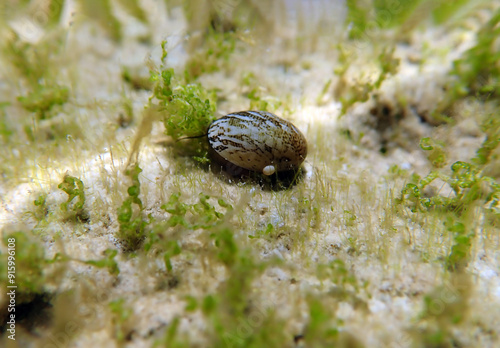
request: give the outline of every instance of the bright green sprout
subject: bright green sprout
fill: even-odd
[[[155,86],[153,90],[153,95],[150,99],[150,103],[155,99],[158,104],[154,106],[164,115],[163,121],[166,129],[166,134],[177,140],[183,137],[194,137],[201,136],[206,133],[211,122],[215,120],[216,101],[216,96],[214,92],[206,91],[200,84],[187,84],[182,82],[175,74],[173,68],[165,68],[163,63],[159,71],[151,71],[151,79],[155,82]],[[190,155],[196,160],[205,163],[209,162],[208,155],[208,144],[205,139],[194,139],[191,141],[174,142],[174,148],[179,151]],[[166,48],[166,42],[162,42],[162,48],[163,52],[162,61],[166,60],[168,54]]]
[[[58,188],[64,191],[68,196],[68,200],[60,205],[62,211],[66,213],[71,212],[69,216],[71,218],[76,218],[77,221],[84,222],[88,221],[89,217],[87,212],[85,212],[84,207],[85,202],[84,185],[82,181],[78,178],[69,175],[65,175],[63,182],[58,185]],[[70,205],[76,197],[78,200],[73,205],[70,211]],[[41,202],[37,200],[34,205]]]
[[[137,165],[126,171],[126,175],[130,177],[132,181],[132,185],[127,190],[129,196],[118,209],[117,213],[118,217],[119,227],[118,237],[124,244],[126,250],[136,250],[145,238],[145,228],[151,222],[146,220],[142,216],[143,207],[142,202],[139,197],[140,191],[140,186],[139,175],[143,170]],[[139,212],[134,212],[133,208],[133,204],[137,205]]]

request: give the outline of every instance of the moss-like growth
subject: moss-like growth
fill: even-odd
[[[434,7],[432,13],[433,18],[436,24],[443,24],[453,16],[465,5],[470,2],[467,0],[457,0],[452,2],[444,0],[439,0]]]
[[[498,99],[500,96],[500,67],[498,63],[500,59],[500,49],[496,39],[500,36],[500,9],[497,9],[493,14],[490,20],[477,32],[475,45],[464,53],[460,58],[454,61],[451,73],[453,80],[447,85],[447,93],[434,112],[434,117],[439,118],[445,118],[444,114],[449,113],[449,109],[457,102],[468,96],[480,97],[485,100]]]
[[[0,139],[3,143],[7,143],[8,142],[10,137],[14,132],[9,124],[7,120],[8,120],[5,110],[5,107],[9,106],[11,104],[8,102],[0,102]]]
[[[58,188],[62,190],[68,194],[68,201],[61,204],[61,208],[64,212],[68,210],[68,206],[74,198],[78,198],[78,202],[75,203],[73,208],[77,210],[83,209],[85,202],[84,186],[83,182],[79,179],[70,175],[66,175],[63,180],[62,183],[58,185]],[[35,204],[40,203],[39,201],[35,201]]]
[[[140,192],[140,187],[139,174],[143,171],[137,164],[132,168],[126,170],[126,175],[130,177],[132,181],[132,185],[127,190],[128,196],[117,211],[119,226],[120,224],[119,232],[117,236],[123,244],[125,249],[130,251],[135,250],[140,246],[144,239],[146,233],[145,228],[150,222],[142,216],[143,207],[141,199],[139,198]],[[138,211],[134,212],[133,205],[138,206]]]
[[[335,72],[340,75],[340,79],[334,91],[335,95],[342,104],[341,115],[345,114],[348,109],[357,102],[365,102],[369,99],[373,92],[380,88],[381,84],[386,80],[386,78],[397,73],[399,66],[399,59],[394,57],[394,48],[384,50],[377,56],[380,69],[379,75],[376,80],[363,82],[362,84],[351,85],[351,83],[347,81],[346,73],[352,58],[350,53],[343,49],[340,49],[340,54],[339,61],[341,65],[335,69]]]
[[[448,270],[453,271],[463,272],[467,266],[470,255],[471,244],[475,234],[471,231],[467,231],[466,227],[463,223],[459,222],[455,222],[452,218],[448,218],[448,220],[444,223],[448,231],[454,234],[454,238],[453,236],[454,243],[449,254],[446,259],[446,266]]]
[[[471,159],[472,163],[473,163],[479,166],[486,166],[494,162],[498,162],[498,158],[495,154],[495,150],[499,147],[500,143],[500,118],[492,114],[493,115],[489,115],[481,125],[481,130],[485,133],[486,137],[481,147],[477,151],[475,157]],[[497,171],[496,176],[497,178],[499,176]]]
[[[31,91],[24,96],[17,97],[21,105],[26,110],[36,113],[39,118],[46,118],[50,116],[50,111],[57,105],[63,105],[69,100],[69,89],[57,83],[56,58],[60,51],[62,41],[59,36],[51,37],[35,45],[27,42],[23,42],[19,36],[12,31],[3,45],[3,51],[6,57],[14,69],[22,78]]]
[[[262,81],[257,78],[254,73],[250,72],[245,72],[241,77],[240,84],[242,87],[242,91],[244,96],[249,99],[250,103],[248,110],[259,110],[273,112],[279,108],[284,106],[283,114],[291,113],[291,112],[288,106],[280,101],[279,99],[271,95],[267,89],[261,85]]]
[[[347,347],[360,348],[364,346],[360,341],[348,332],[342,332],[339,328],[343,324],[341,320],[336,318],[335,312],[331,306],[325,306],[325,302],[313,296],[309,296],[307,300],[309,308],[309,322],[304,333],[303,337],[308,347]]]
[[[400,26],[407,22],[410,17],[416,17],[415,10],[421,3],[427,2],[424,0],[406,0],[395,2],[388,0],[375,0],[374,5],[376,13],[376,21],[380,26],[385,28],[389,27]],[[431,7],[428,3],[427,7]]]
[[[35,114],[37,119],[34,123],[28,112],[21,113],[16,121],[22,125],[19,129],[24,129],[27,138],[33,142],[48,140],[65,136],[70,133],[74,136],[80,134],[80,130],[73,120],[61,117],[42,124],[37,120],[53,118],[61,110],[61,106],[67,104],[70,98],[71,90],[63,81],[61,71],[63,67],[61,51],[64,46],[64,36],[62,31],[51,31],[41,40],[36,43],[25,42],[15,31],[9,31],[5,36],[5,40],[0,45],[6,65],[10,67],[9,73],[15,74],[16,84],[12,84],[20,91],[13,90],[13,93],[19,94],[17,100],[22,108],[27,111]],[[72,128],[70,132],[65,128]]]
[[[317,273],[318,279],[323,280],[327,279],[330,280],[338,286],[343,287],[349,286],[355,289],[358,287],[358,282],[354,274],[349,270],[347,268],[344,262],[339,259],[337,259],[327,264],[323,264],[321,263],[317,265]]]
[[[362,37],[366,28],[366,26],[370,17],[369,14],[370,7],[361,1],[357,0],[347,0],[346,3],[348,11],[347,22],[353,27],[349,32],[349,39],[358,39]]]
[[[68,196],[68,200],[60,205],[61,209],[64,213],[69,213],[68,218],[75,218],[81,222],[87,222],[89,218],[88,213],[84,210],[85,200],[84,185],[82,181],[78,178],[69,175],[65,175],[64,179],[58,186],[58,188],[64,191]],[[70,205],[75,198],[78,198],[77,202],[70,207]],[[35,205],[43,203],[39,201],[35,201]]]
[[[495,12],[490,20],[478,31],[476,45],[470,49],[459,59],[454,62],[454,67],[452,74],[458,77],[458,81],[453,84],[452,93],[455,99],[467,95],[474,95],[478,94],[498,98],[500,95],[500,66],[497,64],[500,59],[500,49],[497,43],[500,32],[500,9]]]
[[[48,19],[47,24],[48,26],[55,27],[59,22],[63,13],[64,1],[62,0],[50,0],[49,3],[46,8],[46,14]]]
[[[214,205],[208,201],[212,198],[206,194],[200,193],[199,198],[199,203],[189,204],[182,202],[180,193],[173,193],[167,202],[160,207],[170,215],[168,219],[155,225],[150,233],[144,246],[145,252],[153,249],[163,252],[164,261],[167,270],[172,271],[173,267],[171,262],[171,258],[180,254],[182,250],[177,239],[177,233],[186,233],[186,230],[194,230],[201,229],[210,230],[218,227],[224,220],[225,214],[232,210],[232,206],[221,199],[217,200],[219,207],[223,208],[227,211],[224,213],[217,211]]]
[[[131,70],[133,69],[126,67],[122,67],[122,79],[127,83],[131,85],[133,89],[138,90],[146,90],[150,91],[153,87],[153,83],[151,80],[150,76],[144,76],[140,75],[137,71]]]
[[[255,278],[263,272],[269,263],[260,262],[253,257],[250,250],[240,248],[232,230],[222,227],[211,235],[215,242],[214,247],[211,251],[215,253],[216,258],[226,267],[228,273],[226,279],[218,294],[208,295],[203,299],[201,307],[202,311],[212,324],[212,341],[215,346],[250,347],[259,347],[265,344],[272,346],[283,346],[288,339],[284,334],[284,322],[276,318],[272,308],[260,308],[251,304],[252,290],[252,284]],[[252,321],[248,318],[257,315],[262,318],[257,322]]]
[[[221,70],[224,67],[228,68],[230,58],[236,46],[236,34],[233,32],[220,32],[210,29],[203,43],[202,48],[195,51],[190,57],[186,64],[185,69],[186,81],[192,81],[204,74],[211,73]]]
[[[122,26],[113,13],[111,4],[111,0],[80,0],[79,3],[81,7],[83,12],[90,18],[97,22],[108,34],[110,38],[118,42],[122,41]]]
[[[167,135],[171,136],[174,140],[178,140],[182,137],[194,137],[203,136],[207,131],[209,124],[215,120],[215,112],[216,106],[215,102],[216,96],[214,92],[206,91],[200,84],[185,84],[179,76],[177,76],[172,68],[166,68],[163,63],[158,71],[151,71],[151,77],[155,84],[153,95],[150,100],[155,99],[158,103],[155,107],[164,114],[163,119]],[[195,139],[188,142],[178,143],[174,145],[177,150],[189,155],[202,162],[208,162],[208,145],[205,140]],[[163,52],[162,61],[164,62],[167,56],[166,46],[166,42],[162,42],[162,48]]]
[[[420,144],[420,148],[425,151],[428,151],[428,157],[427,155],[428,160],[432,163],[433,167],[442,168],[446,164],[447,158],[446,152],[444,150],[445,143],[436,141],[428,137],[421,139]]]
[[[119,2],[129,14],[133,16],[137,19],[143,23],[147,23],[147,17],[145,12],[143,9],[140,5],[140,1],[138,0],[119,0]]]
[[[35,322],[40,301],[50,308],[50,319],[32,329],[19,322],[22,341],[35,346],[85,344],[100,329],[102,345],[272,347],[358,347],[361,341],[370,346],[463,347],[474,341],[491,346],[498,345],[497,313],[487,294],[496,281],[500,191],[498,99],[495,89],[495,62],[481,70],[468,62],[475,57],[462,49],[478,45],[470,28],[485,22],[496,9],[488,2],[469,2],[467,20],[433,28],[429,14],[444,22],[466,2],[362,0],[308,5],[298,2],[170,0],[167,6],[184,5],[186,16],[177,11],[158,28],[185,28],[175,63],[187,53],[186,65],[177,72],[169,68],[164,43],[162,65],[152,69],[148,82],[132,69],[119,71],[113,58],[123,53],[155,49],[136,35],[145,27],[133,19],[133,28],[120,20],[129,13],[143,23],[148,22],[138,0],[77,1],[84,15],[76,15],[69,35],[61,35],[65,40],[50,40],[55,25],[62,6],[50,9],[54,27],[35,24],[38,36],[26,38],[24,24],[40,6],[71,5],[63,0],[20,0],[0,3],[0,29],[14,27],[20,38],[4,30],[1,89],[5,92],[0,102],[0,142],[4,148],[0,173],[0,190],[6,197],[0,209],[0,220],[24,219],[37,226],[18,245],[37,244],[37,248],[20,256],[35,277],[34,290],[21,303],[26,322]],[[206,161],[206,129],[215,118],[216,95],[195,82],[216,83],[223,110],[244,105],[263,110],[298,110],[309,137],[310,154],[303,179],[281,191],[271,184],[251,185],[229,179],[223,182],[209,172],[175,168],[178,153]],[[117,171],[132,133],[140,139],[149,135],[156,122],[162,122],[168,135],[166,157],[146,153],[147,167],[130,166],[125,179]],[[462,87],[443,111],[455,123],[444,124],[435,134],[446,134],[447,143],[435,138],[429,117],[443,86],[444,94],[455,87],[445,86],[447,62],[457,57],[463,60],[452,73]],[[80,165],[83,158],[90,182],[65,177],[58,192],[49,192],[55,174]],[[359,107],[354,117],[337,120],[338,110],[329,102],[338,77],[337,93],[346,114],[359,102],[372,102]],[[114,248],[89,257],[97,244],[109,249],[111,232],[133,259],[123,259]],[[486,139],[473,159],[449,160],[482,136]],[[155,311],[155,320],[143,320],[160,301],[175,302],[174,312]],[[89,208],[96,220],[82,226],[67,221]],[[119,43],[94,40],[99,33],[88,21],[101,24]],[[146,92],[149,88],[151,97],[142,116],[133,114]],[[346,2],[349,7],[346,23],[352,31],[331,31],[343,18]],[[143,168],[151,180],[148,203],[144,197]],[[379,139],[395,147],[381,156],[376,145]],[[80,119],[88,125],[79,138],[71,131]],[[480,135],[471,123],[489,113]],[[147,282],[138,290],[128,286],[138,275]],[[0,280],[7,272],[5,251],[0,258]],[[496,54],[499,41],[489,38],[491,53]],[[66,289],[72,301],[55,302]],[[415,153],[415,136],[421,137],[421,153]],[[82,243],[78,258],[66,255]],[[420,300],[423,309],[419,318],[414,311]],[[272,98],[278,90],[290,100]],[[133,157],[141,144],[132,145],[131,163]],[[340,45],[340,62],[335,44],[348,36]],[[23,10],[1,11],[18,4]],[[91,205],[86,190],[93,185]],[[348,50],[360,44],[357,56]],[[47,251],[60,253],[46,260]],[[166,29],[165,37],[180,34]],[[337,77],[328,69],[337,64]],[[426,22],[422,31],[410,29]],[[80,305],[76,318],[70,309]],[[338,125],[346,131],[338,138]],[[365,337],[352,338],[365,329]],[[74,234],[75,227],[88,233]],[[51,281],[58,275],[63,283]],[[61,56],[61,47],[70,51]]]
[[[486,210],[496,214],[500,211],[498,207],[500,200],[500,184],[492,177],[485,175],[484,171],[488,169],[492,155],[500,144],[500,122],[496,117],[490,116],[483,123],[482,128],[486,135],[485,140],[470,162],[457,161],[451,167],[451,176],[437,170],[431,172],[424,178],[415,183],[409,183],[403,189],[398,203],[406,202],[412,207],[412,211],[444,208],[459,214],[474,202],[479,201]],[[438,178],[442,180],[452,188],[454,195],[450,196],[435,195],[431,197],[424,196],[424,189],[431,183]],[[421,142],[421,149],[428,151],[435,151],[430,153],[436,167],[440,166],[444,160],[440,149],[435,149],[436,143],[425,137]]]
[[[69,95],[69,88],[62,86],[51,86],[47,87],[39,86],[40,87],[26,96],[18,97],[18,100],[25,109],[36,114],[41,119],[47,118],[50,111],[57,105],[63,105],[68,101]]]
[[[398,35],[404,35],[409,33],[419,25],[432,18],[437,23],[443,23],[451,17],[461,8],[468,3],[468,0],[460,0],[452,2],[445,0],[440,0],[431,2],[424,0],[404,0],[400,1],[384,0],[367,1],[365,0],[348,0],[346,3],[348,10],[348,23],[350,27],[349,36],[350,39],[376,39],[371,37],[377,29],[381,30],[389,28],[398,28]]]
[[[200,84],[188,83],[185,77],[175,73],[174,69],[166,66],[168,52],[166,48],[167,42],[163,41],[161,46],[162,50],[161,65],[150,69],[150,79],[154,84],[153,93],[149,99],[149,104],[144,113],[142,122],[133,144],[129,160],[129,164],[133,157],[137,155],[142,138],[150,134],[154,120],[162,120],[165,126],[167,135],[171,136],[174,141],[172,147],[177,154],[189,156],[201,163],[208,163],[208,143],[204,137],[211,122],[215,121],[216,99],[215,91],[207,91]]]
[[[413,212],[421,209],[431,209],[440,207],[459,212],[475,201],[480,200],[492,210],[496,210],[496,205],[500,196],[500,185],[493,178],[486,176],[482,176],[480,171],[477,166],[466,162],[455,162],[452,166],[452,175],[449,176],[441,172],[435,171],[432,172],[416,184],[410,183],[405,186],[401,193],[401,197],[397,203],[409,203]],[[438,178],[449,184],[454,192],[454,196],[443,196],[438,194],[431,197],[426,197],[423,193],[424,188]]]
[[[38,231],[36,230],[43,229],[44,224],[45,226],[47,222],[47,217],[49,214],[49,209],[46,202],[47,194],[43,193],[38,195],[38,196],[33,202],[35,207],[33,211],[31,211],[27,214],[32,216],[37,222],[37,224],[34,229],[34,233]]]
[[[492,177],[485,175],[484,171],[487,167],[492,152],[499,146],[498,135],[500,123],[491,119],[487,120],[485,124],[491,125],[486,130],[487,136],[481,147],[477,151],[477,155],[470,161],[474,163],[459,161],[454,163],[451,167],[451,176],[440,170],[435,170],[422,179],[418,178],[415,182],[406,184],[396,202],[410,207],[411,211],[415,213],[436,212],[443,220],[443,224],[447,231],[453,235],[453,243],[450,251],[445,260],[445,266],[449,271],[464,272],[470,259],[470,252],[475,234],[475,229],[472,222],[479,211],[493,221],[498,220],[500,216],[499,204],[500,200],[500,184]],[[452,189],[453,193],[447,195],[437,194],[426,194],[426,187],[439,178]],[[421,148],[427,151],[435,151],[435,144],[428,137],[421,140]],[[440,164],[444,161],[438,147],[433,160]],[[441,166],[434,163],[435,168]]]
[[[17,286],[16,293],[16,304],[20,304],[31,301],[37,295],[44,293],[47,281],[44,269],[48,262],[45,258],[45,251],[41,244],[32,233],[23,231],[17,231],[3,234],[3,244],[14,252],[10,253],[8,250],[8,255],[2,255],[0,262],[2,265],[2,272],[0,276],[0,283],[6,285]],[[8,276],[7,269],[13,270],[13,277]],[[7,257],[11,256],[12,260]]]
[[[189,229],[195,230],[200,228],[205,229],[209,229],[217,226],[220,221],[224,217],[223,213],[217,211],[213,205],[208,202],[211,197],[200,192],[199,199],[199,203],[193,204],[191,205],[180,202],[180,193],[173,193],[170,197],[168,202],[160,207],[171,215],[167,222],[169,226],[181,225]],[[223,199],[218,199],[218,205],[228,211],[232,210],[232,206],[224,201]],[[187,216],[188,211],[190,214]]]
[[[120,272],[118,265],[118,264],[115,259],[115,258],[118,253],[118,251],[113,249],[106,249],[104,253],[105,258],[98,260],[92,260],[82,261],[86,264],[88,264],[94,266],[98,268],[107,268],[110,274],[114,275],[118,275]]]
[[[460,325],[466,320],[469,309],[469,304],[468,302],[473,286],[470,276],[463,274],[454,274],[449,279],[445,279],[442,285],[436,287],[424,296],[424,308],[420,316],[421,330],[415,328],[410,331],[414,340],[415,346],[422,347],[449,347],[461,345],[460,338],[455,332],[456,329],[461,329]]]
[[[250,110],[274,111],[283,105],[278,99],[268,96],[266,92],[265,94],[262,89],[258,87],[254,87],[247,95],[247,97],[250,101],[249,111]]]
[[[51,42],[42,42],[37,45],[25,42],[12,30],[3,42],[2,49],[3,53],[14,70],[18,73],[20,77],[26,81],[31,88],[35,89],[39,83],[52,67],[50,56],[58,53],[60,49],[60,40],[54,40]]]
[[[125,299],[121,298],[109,303],[109,307],[113,315],[112,321],[114,328],[114,334],[117,341],[121,343],[125,341],[131,330],[130,319],[133,314],[133,310],[125,304]]]
[[[274,228],[273,224],[269,223],[268,223],[266,227],[266,229],[256,231],[254,235],[248,235],[249,238],[253,239],[257,238],[270,239],[272,238],[272,233],[273,235]]]
[[[208,332],[212,345],[217,346],[248,347],[258,347],[265,345],[281,346],[288,340],[284,335],[284,323],[276,318],[272,309],[262,308],[256,308],[251,305],[252,289],[252,284],[255,278],[264,271],[268,263],[258,261],[252,255],[251,250],[241,249],[231,229],[222,226],[225,214],[219,213],[209,201],[209,196],[200,193],[199,203],[193,204],[181,203],[179,194],[173,194],[170,198],[168,203],[161,207],[171,215],[166,224],[174,228],[180,228],[185,234],[185,228],[192,229],[202,228],[211,231],[210,237],[214,242],[207,251],[211,259],[224,265],[227,271],[226,282],[222,285],[217,293],[205,295],[201,299],[191,296],[186,297],[186,310],[190,312],[200,310],[209,320],[211,327]],[[178,322],[174,321],[166,333],[165,341],[180,347],[187,343],[177,331]],[[164,248],[166,265],[169,271],[172,267],[169,258],[181,252],[180,245],[171,238]],[[219,198],[218,205],[230,212],[233,207]],[[256,315],[263,320],[255,322],[248,319],[248,315]],[[165,237],[154,236],[156,245]],[[246,330],[242,334],[242,327]]]
[[[184,337],[179,337],[181,336],[178,331],[178,329],[180,322],[180,317],[176,316],[170,323],[168,328],[165,333],[162,343],[164,347],[179,348],[189,348],[191,345],[188,339]]]
[[[207,93],[198,85],[187,85],[185,86],[178,86],[172,89],[172,93],[165,103],[161,103],[165,111],[168,115],[164,120],[167,135],[172,136],[175,140],[183,136],[194,136],[203,134],[214,119],[215,106],[211,100],[214,96]],[[166,84],[170,82],[165,81]]]

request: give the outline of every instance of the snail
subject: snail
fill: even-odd
[[[230,164],[244,169],[261,173],[268,176],[277,172],[297,170],[305,159],[307,155],[307,142],[304,136],[292,123],[266,111],[243,111],[231,113],[214,121],[210,125],[207,132],[207,136],[210,150],[215,160],[224,165]]]

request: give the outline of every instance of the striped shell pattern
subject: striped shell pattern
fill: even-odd
[[[227,162],[239,167],[269,175],[275,172],[293,170],[298,169],[306,157],[307,153],[307,143],[303,134],[291,123],[271,113],[263,111],[243,111],[229,114],[212,122],[208,129],[208,140],[211,150]]]

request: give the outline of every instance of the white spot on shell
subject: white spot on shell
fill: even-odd
[[[275,172],[275,167],[273,165],[269,165],[265,167],[264,166],[263,173],[263,174],[268,176],[274,174]]]

